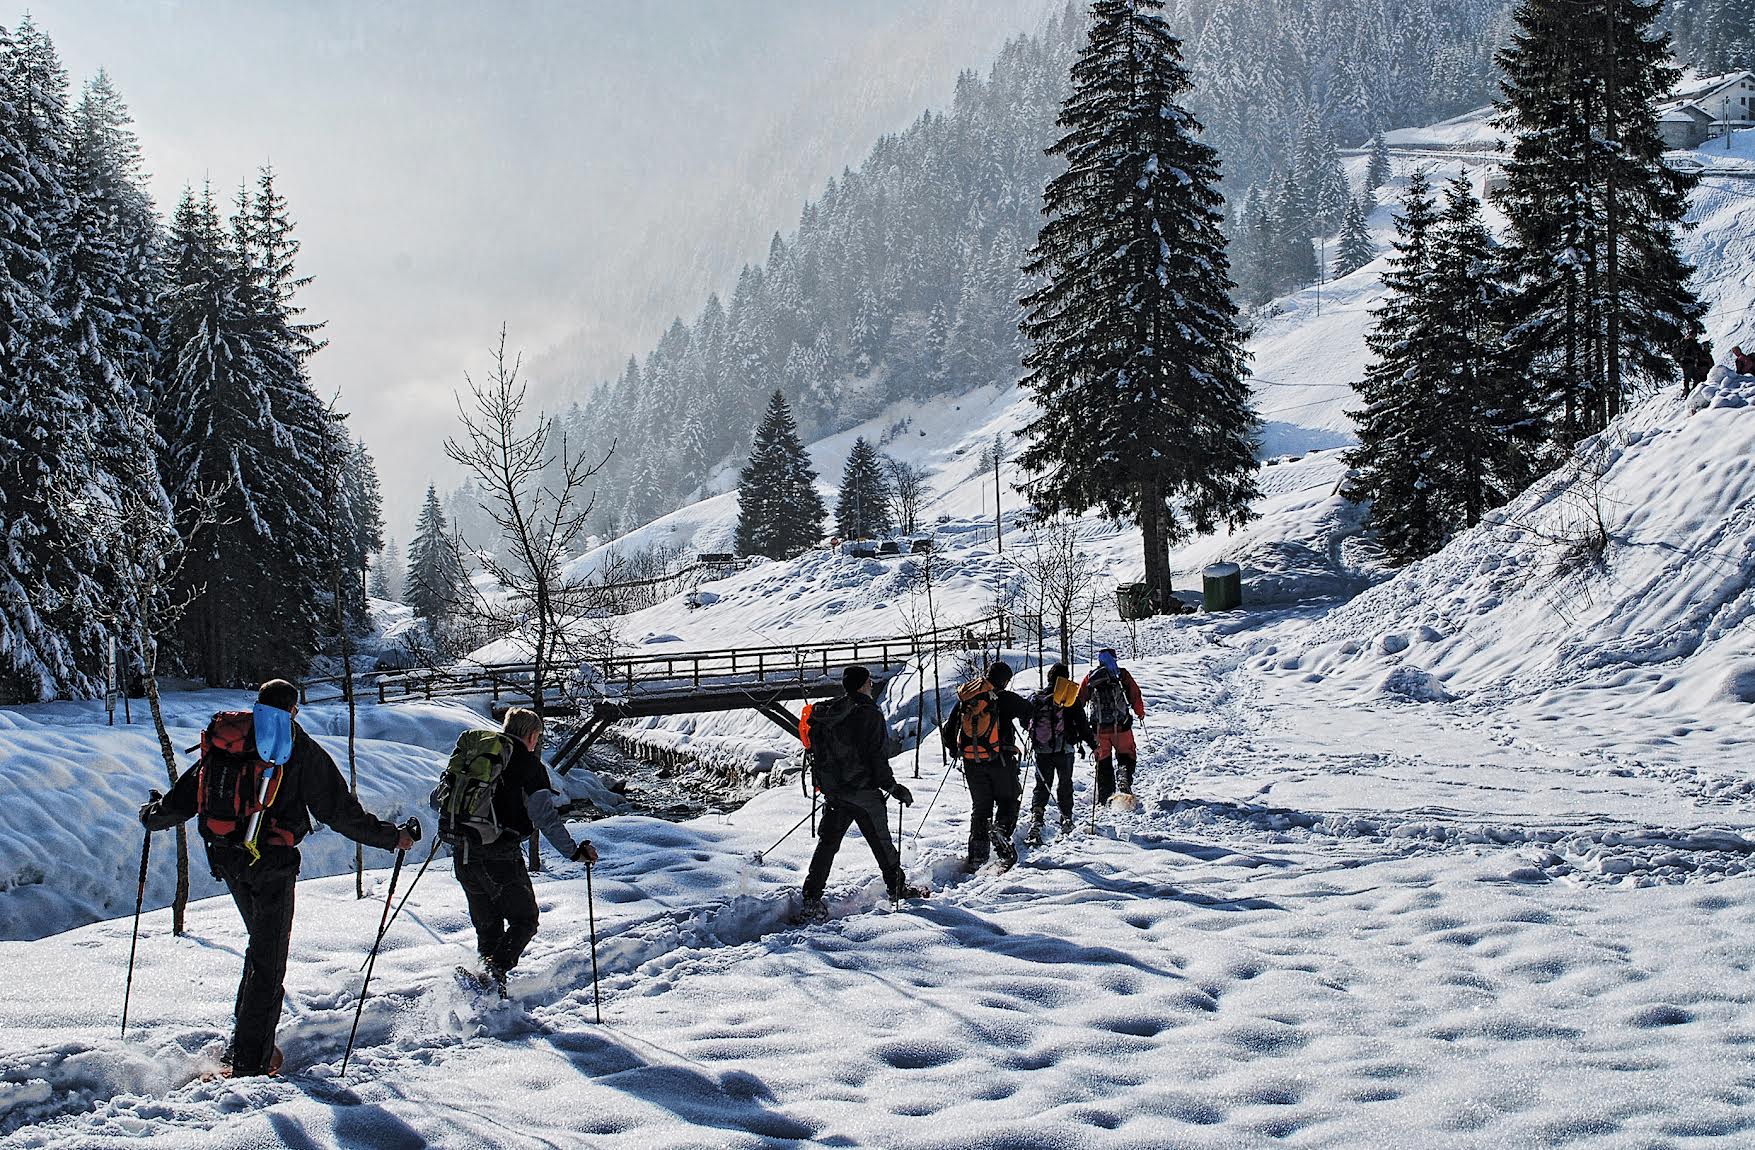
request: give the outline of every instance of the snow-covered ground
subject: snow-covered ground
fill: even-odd
[[[1360,538],[1359,511],[1333,495],[1380,261],[1334,284],[1282,300],[1252,341],[1266,430],[1260,518],[1237,533],[1187,542],[1174,556],[1180,588],[1217,558],[1246,566],[1249,610],[1121,626],[1106,608],[1075,649],[1081,672],[1094,642],[1117,644],[1148,695],[1138,816],[1091,814],[1082,762],[1077,833],[1051,839],[1006,876],[960,874],[968,795],[931,746],[894,760],[917,799],[905,816],[905,863],[936,895],[893,911],[855,832],[830,883],[837,919],[817,928],[788,925],[808,851],[807,804],[795,781],[760,791],[738,812],[677,825],[625,814],[591,823],[604,1024],[595,1023],[584,870],[563,862],[536,879],[544,927],[514,979],[517,1004],[484,1008],[458,990],[450,971],[474,955],[462,898],[445,861],[435,862],[387,939],[347,1080],[337,1072],[380,902],[353,900],[351,845],[322,830],[310,839],[299,893],[279,1080],[204,1081],[226,1033],[243,937],[224,896],[196,903],[180,940],[162,908],[145,915],[128,1039],[117,1037],[142,793],[163,776],[147,726],[108,730],[94,704],[0,710],[0,938],[0,1116],[0,1147],[503,1146],[1270,1147],[1735,1147],[1755,1138],[1749,955],[1755,947],[1755,800],[1747,732],[1755,697],[1755,384],[1719,375],[1692,399],[1654,396],[1559,474],[1438,556],[1387,579]],[[699,610],[674,600],[618,621],[623,645],[658,650],[882,636],[911,631],[925,605],[904,559],[857,559],[824,551],[707,583]],[[992,481],[977,465],[981,444],[1021,422],[1017,393],[994,388],[886,416],[812,447],[820,474],[835,475],[855,433],[930,469],[939,622],[986,616],[1031,539],[1018,496],[1004,492],[1004,556],[992,539]],[[1741,137],[1699,193],[1688,255],[1699,264],[1715,346],[1747,336],[1754,293]],[[445,748],[480,711],[424,705],[362,710],[362,777],[369,807],[393,814],[419,809]],[[788,748],[768,721],[746,714],[656,722],[646,737],[769,763]],[[719,549],[736,511],[723,495],[651,524],[634,540]],[[1138,536],[1092,518],[1079,525],[1103,587],[1138,576]],[[1603,512],[1604,564],[1558,565],[1583,509]],[[169,699],[179,749],[212,711],[244,697],[193,691]],[[887,685],[892,730],[905,735],[926,676],[916,667]],[[345,716],[322,704],[300,716],[339,756]],[[169,900],[168,850],[155,850],[149,907]],[[373,851],[369,894],[381,900],[389,872]],[[1481,171],[1466,155],[1435,169]],[[1388,206],[1371,223],[1386,243]]]

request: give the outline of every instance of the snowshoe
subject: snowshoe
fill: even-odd
[[[1017,861],[1017,849],[1010,834],[1003,834],[996,830],[991,833],[991,840],[994,851],[998,858],[1008,868]]]
[[[1074,820],[1069,816],[1063,816],[1059,822],[1059,834],[1063,837],[1067,836],[1073,833],[1075,825]]]
[[[825,899],[819,896],[805,896],[802,901],[799,910],[789,921],[794,925],[806,925],[827,922],[830,917],[829,907]]]
[[[901,887],[889,892],[891,900],[895,902],[910,900],[925,899],[930,897],[931,891],[927,888],[906,884]]]
[[[458,985],[469,994],[484,997],[491,994],[502,1000],[510,999],[506,974],[497,970],[490,963],[481,970],[463,966],[454,969]]]
[[[1032,816],[1025,835],[1025,844],[1032,847],[1041,846],[1043,834],[1043,817],[1039,812]]]

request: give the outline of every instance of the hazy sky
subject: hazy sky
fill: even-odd
[[[690,314],[741,260],[761,258],[771,231],[794,227],[799,199],[927,106],[944,106],[959,66],[985,69],[1003,38],[1037,24],[1054,0],[679,0],[459,3],[454,0],[183,2],[176,0],[72,0],[31,6],[0,0],[8,25],[28,9],[58,46],[76,88],[100,66],[107,69],[136,117],[160,210],[168,212],[183,187],[210,179],[223,199],[270,161],[299,225],[309,318],[326,321],[330,346],[312,362],[321,394],[336,392],[380,466],[391,531],[402,543],[427,480],[454,481],[440,446],[456,420],[451,394],[466,370],[479,371],[502,320],[513,343],[534,355],[565,341],[570,364],[610,363],[647,350],[671,313]]]

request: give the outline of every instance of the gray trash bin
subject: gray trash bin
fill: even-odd
[[[1203,571],[1203,596],[1205,609],[1210,612],[1235,610],[1242,606],[1240,567],[1232,562],[1208,565]]]

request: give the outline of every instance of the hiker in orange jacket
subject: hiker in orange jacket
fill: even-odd
[[[1137,684],[1129,672],[1120,666],[1115,650],[1106,648],[1098,652],[1098,664],[1081,683],[1078,699],[1079,706],[1086,706],[1097,738],[1096,803],[1105,803],[1116,793],[1132,796],[1134,772],[1137,764],[1137,747],[1132,730],[1133,718],[1145,716],[1143,697]]]

